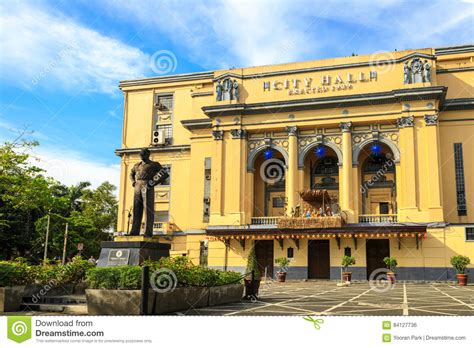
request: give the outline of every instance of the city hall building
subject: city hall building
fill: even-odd
[[[133,188],[129,176],[132,166],[140,160],[138,151],[146,146],[151,152],[151,158],[167,167],[171,177],[155,189],[155,211],[154,238],[171,244],[171,255],[187,255],[194,263],[216,268],[245,272],[249,251],[254,247],[262,275],[272,277],[277,270],[274,259],[284,256],[291,260],[288,272],[289,279],[339,279],[343,255],[354,255],[353,279],[368,279],[375,270],[386,267],[382,258],[392,256],[398,260],[397,278],[409,280],[441,280],[455,279],[449,257],[458,254],[474,257],[474,45],[428,48],[283,64],[165,76],[125,81],[119,83],[124,95],[123,145],[116,152],[121,158],[118,234],[127,234],[132,223]]]

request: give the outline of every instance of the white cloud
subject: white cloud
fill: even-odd
[[[117,90],[118,80],[144,76],[149,69],[149,56],[141,51],[118,40],[101,34],[84,26],[65,16],[52,10],[40,9],[22,2],[0,3],[0,46],[1,50],[0,71],[2,77],[12,83],[19,84],[25,88],[32,88],[38,84],[64,88],[78,91],[112,93]]]
[[[31,162],[46,171],[46,175],[51,177],[66,185],[73,185],[83,181],[89,181],[94,189],[106,180],[113,184],[118,188],[120,179],[120,164],[106,164],[101,162],[93,161],[76,152],[68,150],[49,149],[44,147],[34,149],[31,153]]]
[[[170,38],[193,61],[209,69],[226,68],[236,65],[245,66],[289,62],[350,53],[369,53],[383,49],[389,50],[439,46],[465,43],[472,40],[473,9],[471,4],[435,0],[424,2],[402,2],[393,0],[379,1],[368,0],[348,1],[282,0],[222,0],[199,2],[181,0],[161,2],[146,0],[138,2],[111,0],[103,4],[114,17],[127,21],[135,21],[138,26],[145,24]]]

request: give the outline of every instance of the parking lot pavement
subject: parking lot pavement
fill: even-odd
[[[400,282],[394,285],[386,283],[354,283],[347,287],[337,287],[336,282],[328,281],[294,281],[282,283],[272,281],[261,285],[259,299],[255,301],[245,301],[213,307],[195,309],[180,313],[177,315],[222,315],[226,316],[269,315],[297,315],[301,316],[312,315],[318,316],[329,315],[474,315],[474,286],[460,287],[445,283],[406,283]]]

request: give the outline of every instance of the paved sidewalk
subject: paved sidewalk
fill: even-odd
[[[272,281],[266,284],[261,284],[260,298],[256,302],[246,301],[225,305],[212,307],[195,309],[175,314],[182,315],[222,315],[226,316],[269,315],[297,315],[301,316],[312,315],[318,316],[326,315],[474,315],[474,286],[460,287],[445,283],[398,283],[393,286],[387,283],[377,285],[366,283],[354,283],[347,287],[337,287],[335,282],[327,281],[316,282],[308,281],[280,283]]]

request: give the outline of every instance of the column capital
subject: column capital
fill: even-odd
[[[247,130],[241,129],[231,129],[231,132],[230,130],[233,139],[246,139],[247,137]]]
[[[340,128],[342,132],[351,132],[352,130],[352,122],[341,122],[339,125]]]
[[[212,135],[215,141],[216,140],[223,140],[223,136],[224,132],[223,130],[214,130],[213,132],[212,130]]]
[[[424,115],[424,119],[425,123],[426,126],[430,126],[437,125],[438,123],[438,114],[433,114],[435,115]]]
[[[298,127],[296,126],[288,126],[287,125],[286,130],[289,136],[296,136],[298,131]]]
[[[412,127],[414,126],[414,116],[405,116],[407,117],[402,117],[397,119],[397,125],[399,128]]]

